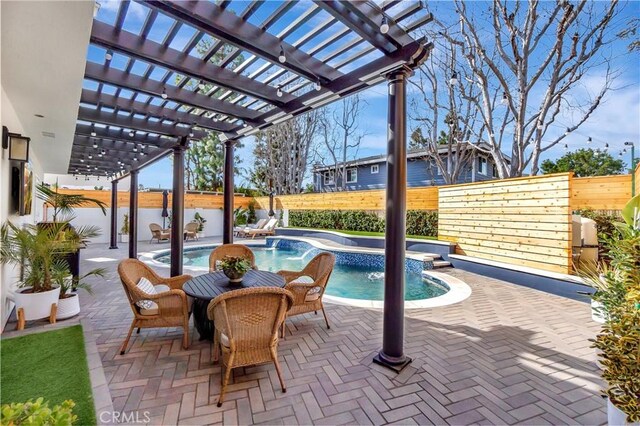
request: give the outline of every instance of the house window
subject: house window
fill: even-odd
[[[371,168],[371,174],[375,174],[379,173],[379,165],[372,165]]]
[[[323,179],[324,185],[333,185],[334,183],[334,172],[332,171],[327,171],[323,173]]]
[[[479,164],[478,173],[480,174],[487,175],[488,173],[488,163],[486,158],[480,157],[478,160],[478,166]]]
[[[353,169],[348,169],[346,172],[346,183],[356,183],[357,181],[357,169],[355,168],[351,168]]]

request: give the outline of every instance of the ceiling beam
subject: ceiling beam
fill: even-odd
[[[126,142],[130,144],[137,144],[152,145],[156,147],[167,148],[172,147],[180,141],[176,138],[168,138],[157,135],[137,133],[133,136],[129,136],[129,131],[125,129],[106,128],[99,126],[93,126],[81,123],[76,124],[75,134],[83,136],[92,137],[92,133],[96,134],[95,138],[106,140],[122,142]]]
[[[134,114],[139,114],[161,118],[165,118],[176,122],[180,122],[186,124],[196,124],[197,126],[219,132],[226,132],[238,126],[236,126],[228,122],[216,122],[209,118],[199,115],[151,104],[140,102],[134,100],[83,89],[81,96],[81,103],[86,103],[96,105],[105,106],[110,108],[128,111]]]
[[[212,2],[196,1],[192,2],[165,0],[147,0],[144,5],[160,10],[166,14],[199,30],[240,48],[303,77],[315,82],[319,77],[322,81],[328,81],[340,77],[341,73],[310,55],[285,42],[280,38],[269,33],[239,17],[235,14],[224,10]],[[279,62],[280,45],[284,49],[286,60],[283,64]]]
[[[218,85],[262,100],[275,105],[280,105],[291,100],[291,96],[286,94],[282,97],[278,97],[276,88],[256,81],[227,69],[219,67],[211,63],[177,50],[138,36],[132,33],[123,30],[119,31],[115,28],[94,19],[90,40],[91,43],[117,51],[121,52],[127,55],[182,74]]]
[[[159,81],[154,80],[101,65],[96,63],[87,62],[85,70],[85,78],[118,87],[125,88],[132,91],[160,98],[164,90],[167,95],[167,99],[182,104],[234,117],[249,122],[255,121],[260,114],[258,111],[253,110],[198,93],[170,85],[166,85]]]
[[[390,17],[386,15],[378,8],[364,1],[352,2],[348,1],[328,0],[324,0],[317,3],[323,9],[340,21],[365,40],[384,53],[388,54],[412,42],[414,40],[400,28]],[[382,34],[379,29],[384,15],[390,28],[386,34]]]
[[[116,126],[129,129],[161,134],[177,137],[185,136],[190,138],[189,134],[193,132],[192,139],[201,139],[206,137],[206,132],[188,127],[179,127],[175,125],[171,125],[158,122],[151,122],[145,119],[137,118],[130,115],[126,115],[89,108],[84,106],[79,106],[78,120]]]

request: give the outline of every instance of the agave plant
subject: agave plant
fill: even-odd
[[[37,197],[52,207],[53,211],[53,221],[57,223],[58,219],[63,220],[70,220],[74,209],[83,205],[95,205],[100,208],[106,216],[106,205],[103,201],[78,194],[62,194],[57,191],[57,184],[52,188],[41,182],[37,187]]]
[[[68,222],[62,222],[48,223],[47,226],[29,225],[19,227],[8,221],[0,229],[0,263],[24,268],[18,283],[20,287],[32,287],[32,292],[42,292],[52,290],[54,286],[60,284],[59,279],[62,273],[61,260],[67,255],[75,252],[90,238],[97,237],[100,233],[98,227],[90,226],[75,228],[71,227]],[[69,276],[67,264],[67,271],[65,276]]]

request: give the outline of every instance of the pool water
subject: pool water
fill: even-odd
[[[326,289],[326,295],[355,299],[374,300],[383,300],[384,290],[384,276],[383,269],[370,266],[365,266],[342,264],[337,263],[332,274]],[[251,249],[255,255],[257,267],[261,270],[276,272],[282,269],[300,271],[319,250],[314,248],[306,250],[299,248],[277,248],[261,246],[252,246]],[[439,284],[423,278],[419,273],[411,272],[406,272],[405,291],[405,300],[416,300],[432,298],[446,293],[448,289]],[[184,251],[184,266],[208,267],[209,258],[212,248],[202,248]],[[165,263],[171,262],[168,254],[156,258],[156,260]]]

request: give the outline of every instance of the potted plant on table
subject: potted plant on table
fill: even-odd
[[[83,227],[75,229],[69,226],[68,222],[51,222],[47,226],[27,225],[21,228],[8,221],[0,229],[0,263],[13,265],[22,268],[18,285],[18,289],[11,297],[15,303],[18,314],[18,328],[23,329],[26,321],[49,317],[50,322],[56,321],[61,289],[60,281],[63,273],[66,280],[65,286],[67,290],[74,286],[66,256],[77,251],[83,242],[99,234],[97,227]],[[93,275],[100,275],[100,271],[95,270],[84,276]]]
[[[610,425],[632,424],[640,424],[640,196],[636,196],[627,205],[623,211],[625,223],[615,224],[620,234],[615,238],[610,238],[605,245],[608,250],[609,263],[602,263],[599,267],[582,274],[586,280],[597,289],[592,298],[600,304],[600,313],[604,321],[601,331],[596,338],[593,345],[597,350],[603,377],[607,383],[606,394],[608,398],[608,416]]]
[[[220,268],[223,272],[229,279],[230,283],[236,283],[241,282],[244,276],[252,267],[251,261],[248,258],[226,255],[220,263]]]
[[[200,238],[204,238],[205,236],[204,231],[204,227],[207,220],[197,212],[196,212],[194,216],[194,220],[193,221],[198,224],[197,233],[197,237]]]
[[[122,243],[128,243],[129,241],[129,231],[130,233],[129,224],[129,216],[128,214],[124,214],[123,221],[120,231],[119,235],[121,244]]]

